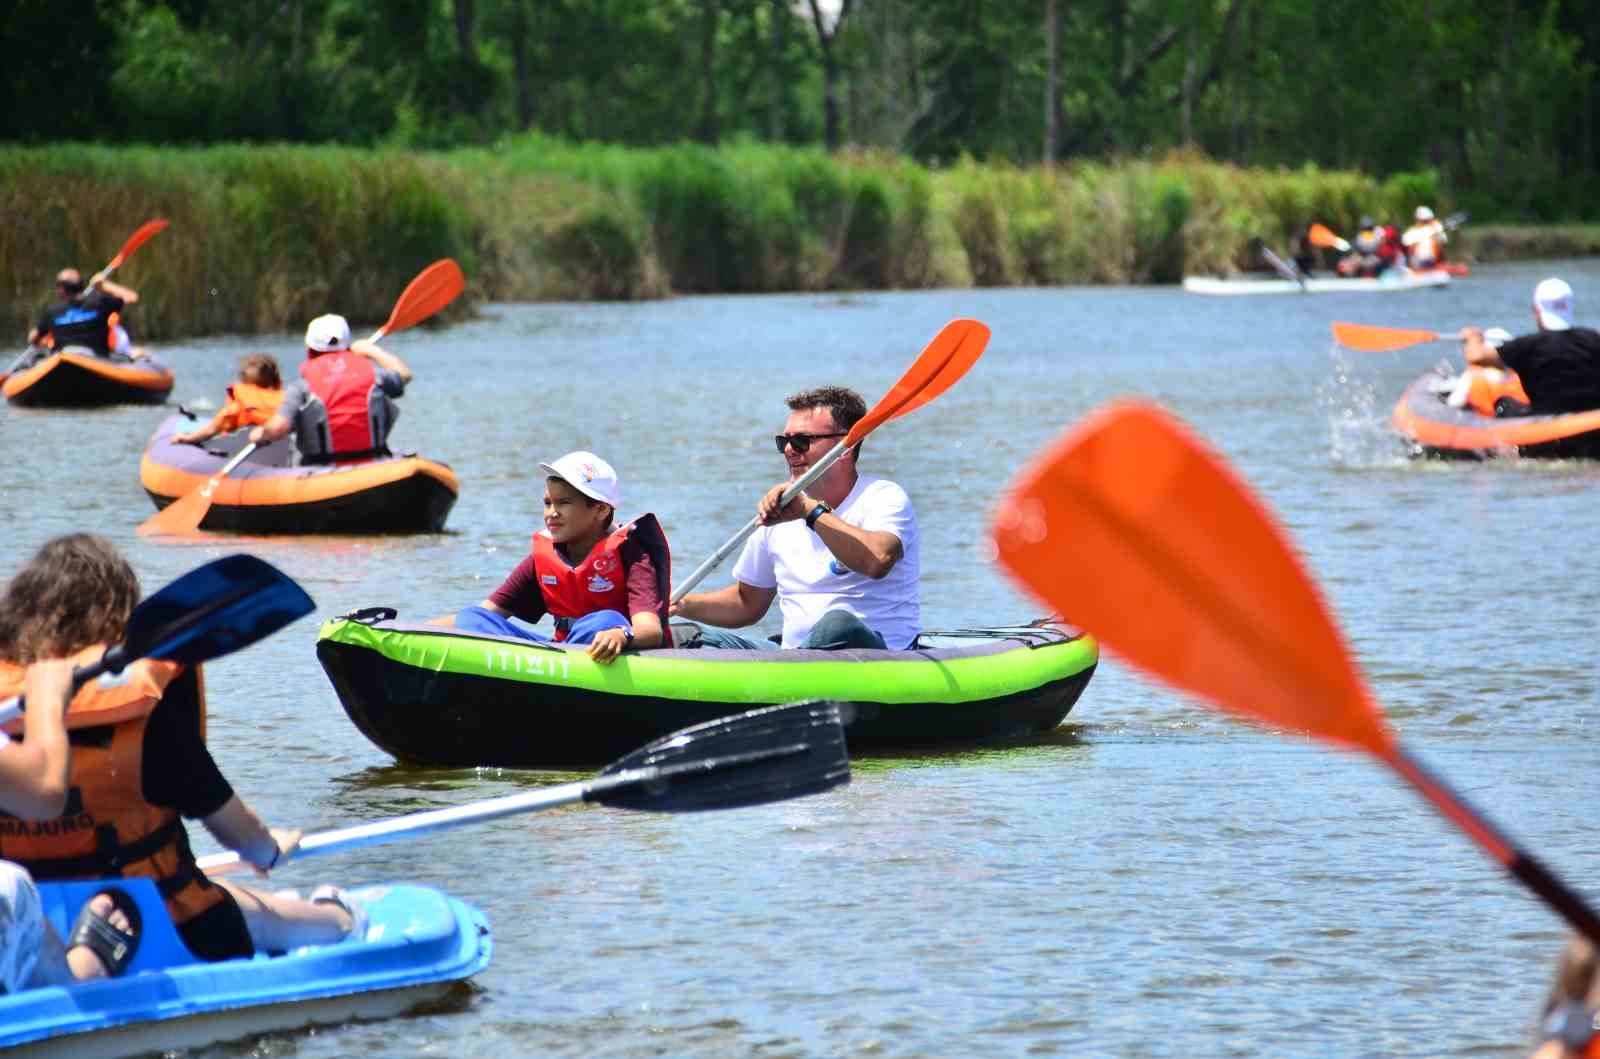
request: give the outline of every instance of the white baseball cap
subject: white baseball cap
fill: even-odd
[[[305,334],[305,343],[308,349],[320,352],[332,352],[347,349],[350,344],[350,330],[348,322],[343,316],[335,314],[325,314],[314,319],[308,324]]]
[[[1495,327],[1484,330],[1483,337],[1484,342],[1491,347],[1497,349],[1504,343],[1511,340],[1512,336],[1506,329]]]
[[[1433,211],[1428,206],[1420,206],[1416,208],[1414,216],[1417,221],[1422,221],[1433,220],[1435,216]]]
[[[584,495],[594,500],[605,503],[616,509],[620,502],[620,489],[617,475],[611,465],[591,452],[580,450],[564,455],[552,462],[538,464],[548,476],[560,478]]]
[[[1533,306],[1540,329],[1550,331],[1571,329],[1574,312],[1574,294],[1569,284],[1558,278],[1547,278],[1538,284],[1534,291]]]

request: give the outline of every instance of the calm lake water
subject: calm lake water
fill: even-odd
[[[0,409],[0,569],[12,570],[54,533],[93,528],[117,541],[152,590],[201,561],[244,548],[300,579],[319,604],[317,616],[209,669],[211,747],[231,782],[272,822],[318,830],[565,781],[570,773],[401,768],[362,737],[344,715],[312,651],[318,621],[366,604],[425,618],[481,599],[518,560],[540,515],[538,461],[581,446],[606,455],[623,475],[624,510],[659,513],[684,573],[742,524],[783,467],[770,445],[789,391],[843,381],[875,401],[950,317],[977,316],[994,329],[988,353],[954,391],[867,441],[864,468],[904,484],[921,516],[926,625],[1009,623],[1041,615],[986,563],[981,537],[996,493],[1029,455],[1102,400],[1137,393],[1167,403],[1229,455],[1291,527],[1405,742],[1575,885],[1595,895],[1597,626],[1591,593],[1600,577],[1600,466],[1502,462],[1480,466],[1411,463],[1386,423],[1403,385],[1455,346],[1341,355],[1329,343],[1331,319],[1448,331],[1468,322],[1527,330],[1531,286],[1553,272],[1574,283],[1582,319],[1600,320],[1600,260],[1485,268],[1446,291],[1211,299],[1170,289],[1089,288],[683,299],[649,304],[494,305],[450,330],[404,332],[386,343],[416,370],[393,441],[454,465],[463,489],[445,535],[148,543],[133,530],[152,510],[137,481],[138,454],[164,411],[140,407],[78,414]],[[1376,762],[1237,725],[1138,677],[1108,659],[1062,729],[1027,746],[859,762],[851,786],[824,796],[740,812],[674,817],[585,808],[546,812],[288,868],[284,885],[422,880],[482,905],[495,929],[495,960],[467,995],[441,1012],[213,1049],[212,1055],[914,1056],[1159,1055],[1515,1056],[1524,1052],[1563,932],[1560,922]],[[173,400],[213,408],[242,353],[266,349],[293,364],[299,336],[279,335],[164,346],[179,375]]]

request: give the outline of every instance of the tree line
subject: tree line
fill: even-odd
[[[0,140],[37,144],[76,140],[155,144],[287,142],[439,148],[495,144],[518,132],[628,146],[757,142],[882,150],[940,166],[964,156],[1026,165],[1145,155],[1181,148],[1239,165],[1358,169],[1378,175],[1431,170],[1453,202],[1479,215],[1550,219],[1600,216],[1600,198],[1591,193],[1600,170],[1600,23],[1589,0],[803,0],[10,0],[0,31],[8,60],[0,72]]]

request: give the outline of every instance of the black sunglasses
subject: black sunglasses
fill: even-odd
[[[823,434],[779,434],[774,437],[777,449],[780,453],[784,452],[786,447],[792,445],[796,452],[803,455],[808,452],[813,442],[820,439],[846,436],[846,432],[836,432]]]

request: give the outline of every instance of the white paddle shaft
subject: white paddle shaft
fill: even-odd
[[[672,594],[669,600],[670,605],[677,603],[762,525],[759,517],[753,517],[745,526],[695,569],[684,582]],[[781,498],[780,507],[792,502],[795,497],[818,478],[841,457],[848,446],[845,442],[840,442],[822,458],[786,489]]]
[[[432,832],[478,822],[580,802],[592,788],[593,781],[578,781],[537,791],[484,800],[465,805],[404,815],[386,820],[313,834],[304,838],[290,859],[299,859],[307,856],[352,850],[389,841],[401,837]],[[197,864],[204,871],[226,871],[242,862],[238,852],[229,851],[198,858]]]

